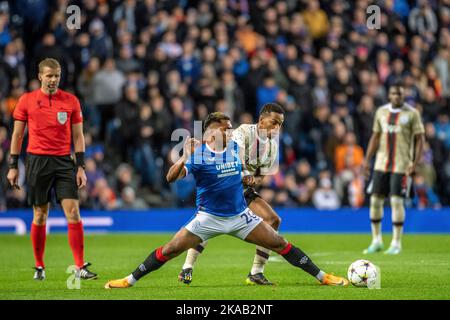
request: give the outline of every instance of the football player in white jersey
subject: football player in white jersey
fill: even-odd
[[[279,229],[281,219],[268,203],[256,192],[254,188],[262,183],[264,176],[274,174],[278,168],[278,142],[279,132],[284,120],[284,111],[282,107],[275,103],[266,103],[262,109],[257,124],[243,124],[233,131],[233,140],[240,146],[242,163],[244,164],[242,181],[244,186],[244,194],[248,206],[253,212],[259,216],[275,230]],[[246,279],[246,283],[250,285],[273,285],[264,275],[264,267],[270,255],[270,250],[257,245],[253,265]],[[187,284],[191,283],[194,264],[199,256],[207,245],[206,241],[188,251],[186,259],[178,278],[181,281]]]

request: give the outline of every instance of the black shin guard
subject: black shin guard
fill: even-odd
[[[140,264],[136,270],[132,272],[133,277],[137,280],[138,280],[147,274],[151,272],[160,268],[166,262],[162,262],[157,259],[156,252],[158,250],[154,250],[145,260],[142,264]]]
[[[292,245],[290,249],[286,254],[282,254],[283,257],[291,264],[302,269],[306,272],[315,277],[319,274],[320,270],[312,261],[307,255],[298,248]]]

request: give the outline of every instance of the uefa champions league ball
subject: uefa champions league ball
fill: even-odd
[[[375,285],[377,278],[377,270],[374,264],[370,261],[361,259],[354,262],[349,266],[348,271],[348,279],[354,286],[359,287],[370,287]]]

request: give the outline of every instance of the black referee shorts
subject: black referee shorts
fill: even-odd
[[[385,197],[394,195],[408,198],[414,196],[413,191],[412,183],[407,180],[412,178],[409,178],[404,174],[394,173],[388,172],[374,171],[372,179],[366,191],[370,194],[373,194],[385,196]]]
[[[257,198],[261,198],[260,194],[256,192],[254,188],[250,187],[244,187],[244,195],[247,205],[248,206],[249,206],[251,202]]]
[[[58,202],[64,199],[78,199],[78,188],[76,182],[75,164],[73,160],[70,156],[52,156],[28,154],[26,161],[26,180],[28,187],[28,204],[31,206],[39,206],[47,204],[51,201],[51,191],[53,188]]]

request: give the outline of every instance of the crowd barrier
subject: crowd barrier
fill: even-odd
[[[195,212],[195,208],[184,208],[182,209],[154,209],[139,211],[96,211],[82,210],[82,217],[86,233],[102,233],[121,232],[125,233],[144,232],[175,232],[186,223]],[[311,208],[281,208],[276,210],[282,219],[280,231],[285,232],[320,233],[366,233],[370,231],[369,208],[364,208],[356,210],[350,209],[341,209],[333,211],[321,211]],[[439,210],[428,210],[407,209],[404,232],[409,233],[450,233],[450,207],[446,207]],[[0,233],[6,233],[25,234],[29,232],[32,219],[32,210],[11,210],[0,213]],[[47,223],[47,232],[65,232],[67,228],[67,223],[62,211],[51,210]],[[383,231],[391,232],[391,223],[390,208],[386,206],[383,223]]]

